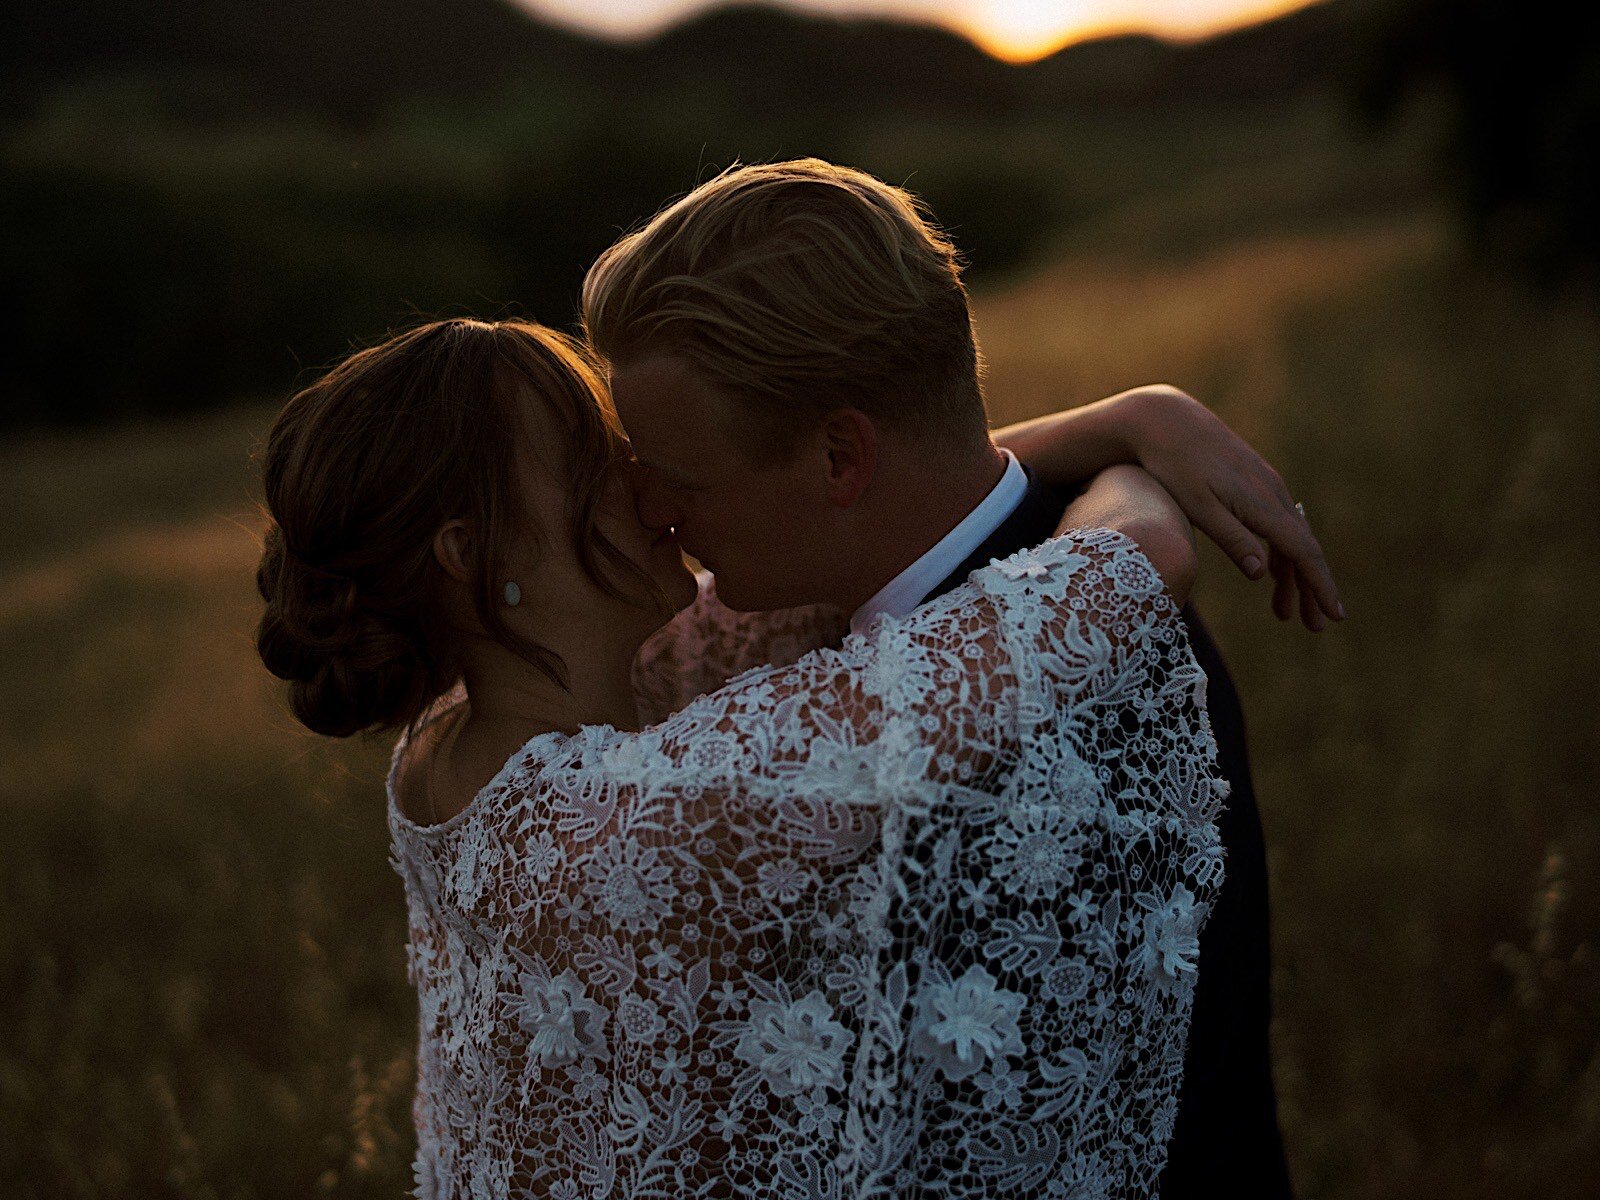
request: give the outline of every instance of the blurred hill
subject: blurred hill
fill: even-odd
[[[7,36],[0,44],[0,71],[6,80],[5,99],[10,112],[24,111],[64,84],[118,73],[169,79],[176,93],[249,108],[300,107],[348,118],[374,112],[404,96],[479,95],[514,75],[558,67],[579,69],[608,57],[600,43],[535,22],[500,0],[339,0],[273,0],[268,4],[231,0],[167,0],[151,5],[104,0],[73,0],[62,4],[16,4],[7,19]]]
[[[557,325],[571,322],[583,269],[619,233],[728,163],[815,154],[860,166],[919,190],[954,232],[979,278],[1011,272],[1106,206],[1191,184],[1236,159],[1297,156],[1324,173],[1345,156],[1338,131],[1341,29],[1355,0],[1337,0],[1194,46],[1129,36],[1075,46],[1030,67],[1006,65],[944,29],[876,20],[829,20],[754,5],[713,11],[641,44],[611,44],[543,26],[499,0],[363,0],[337,5],[301,0],[265,5],[184,0],[148,7],[75,0],[20,9],[0,46],[0,222],[12,233],[0,247],[0,428],[204,407],[237,393],[284,392],[300,372],[419,313],[518,311]],[[1355,168],[1346,189],[1405,192],[1415,172]],[[1110,143],[1148,145],[1141,163],[1106,162]]]
[[[542,25],[502,0],[289,0],[273,5],[181,0],[150,7],[75,0],[17,7],[0,49],[0,423],[0,429],[205,407],[241,393],[283,393],[302,372],[423,313],[520,313],[557,325],[570,324],[584,267],[623,231],[727,164],[813,154],[859,166],[919,191],[953,232],[978,281],[997,279],[1117,218],[1119,235],[1160,251],[1176,227],[1139,223],[1181,191],[1200,189],[1219,228],[1257,225],[1265,213],[1287,228],[1339,212],[1395,209],[1428,192],[1455,198],[1463,242],[1553,286],[1600,279],[1600,11],[1541,0],[1329,0],[1192,45],[1130,35],[1085,43],[1021,68],[995,60],[961,37],[933,26],[824,18],[746,4],[712,11],[640,44],[614,44]],[[1236,190],[1245,163],[1255,180]]]
[[[6,110],[23,113],[63,85],[116,73],[166,79],[174,94],[191,103],[299,110],[351,121],[369,120],[398,101],[489,96],[509,81],[545,75],[584,77],[640,100],[710,86],[782,110],[795,102],[857,112],[887,106],[961,117],[975,109],[1015,116],[1037,107],[1116,100],[1163,101],[1296,90],[1326,82],[1335,57],[1329,51],[1352,0],[1328,0],[1257,26],[1186,46],[1134,35],[1071,46],[1042,62],[1018,67],[998,61],[955,33],[933,26],[874,19],[834,19],[749,3],[710,10],[638,45],[610,43],[546,25],[501,0],[350,0],[332,6],[320,0],[278,0],[271,4],[183,0],[142,7],[104,0],[73,0],[63,4],[18,6],[0,48]]]

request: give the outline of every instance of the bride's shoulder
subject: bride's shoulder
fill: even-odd
[[[561,731],[546,731],[471,747],[472,753],[459,756],[456,736],[471,710],[464,690],[459,684],[443,696],[397,738],[386,783],[390,825],[397,832],[426,837],[443,836],[504,798],[521,795],[571,738]],[[438,754],[448,744],[453,763],[442,779],[435,773]]]
[[[1067,652],[1109,662],[1123,647],[1148,636],[1177,614],[1160,576],[1133,538],[1109,528],[1078,529],[995,561],[973,573],[963,585],[904,616],[884,614],[836,644],[814,648],[790,663],[750,668],[637,734],[591,729],[570,743],[555,770],[567,779],[590,772],[638,781],[675,775],[686,764],[713,771],[748,761],[763,764],[817,736],[851,744],[880,728],[890,712],[911,713],[926,721],[956,705],[989,704],[1000,695],[999,685],[1018,676],[1020,660]]]
[[[407,793],[415,786],[414,782],[440,736],[465,711],[466,695],[464,687],[459,683],[433,701],[417,719],[400,732],[391,751],[386,787],[391,799]]]
[[[1065,531],[1034,546],[1021,549],[1008,556],[993,559],[990,563],[974,572],[971,578],[984,584],[986,590],[1007,590],[1020,583],[1048,576],[1064,584],[1094,585],[1106,580],[1115,581],[1129,564],[1141,563],[1150,568],[1159,585],[1159,574],[1138,542],[1127,533],[1107,527],[1086,527]]]
[[[1027,618],[1032,607],[1077,613],[1091,618],[1098,613],[1114,614],[1143,607],[1159,615],[1175,616],[1178,610],[1161,571],[1137,539],[1124,532],[1104,527],[1089,527],[1069,531],[991,562],[971,573],[963,585],[946,595],[944,609],[962,609],[987,599],[1006,612]],[[929,619],[937,619],[937,606],[928,606]]]

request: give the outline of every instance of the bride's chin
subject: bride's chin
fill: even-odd
[[[698,585],[694,574],[680,554],[670,579],[663,580],[663,587],[672,605],[674,613],[681,612],[690,606],[698,596]]]
[[[668,598],[675,613],[687,608],[697,597],[698,587],[694,574],[676,543],[663,540],[654,547],[656,558],[654,574],[656,582]]]

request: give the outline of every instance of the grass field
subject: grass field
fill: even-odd
[[[1596,800],[1600,651],[1591,598],[1599,587],[1600,333],[1593,313],[1539,306],[1509,285],[1453,263],[1441,218],[1424,210],[1220,236],[1153,256],[1080,247],[979,302],[995,417],[1008,420],[1158,378],[1181,384],[1213,405],[1279,464],[1323,535],[1352,616],[1320,638],[1271,620],[1266,595],[1208,556],[1199,597],[1233,665],[1246,701],[1274,884],[1278,1066],[1288,1147],[1302,1195],[1319,1198],[1582,1197],[1600,1172],[1600,830]],[[224,1197],[397,1196],[408,1183],[413,998],[403,977],[403,898],[387,860],[380,794],[385,744],[323,745],[297,731],[250,651],[255,550],[249,453],[272,408],[258,403],[187,421],[28,437],[0,445],[0,799],[8,829],[0,842],[0,1194],[19,1197],[136,1196]]]

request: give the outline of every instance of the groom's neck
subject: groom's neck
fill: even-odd
[[[968,453],[952,456],[905,450],[886,456],[859,515],[851,573],[843,583],[838,603],[849,613],[859,607],[957,527],[999,483],[1008,464],[1004,455],[988,441]]]

